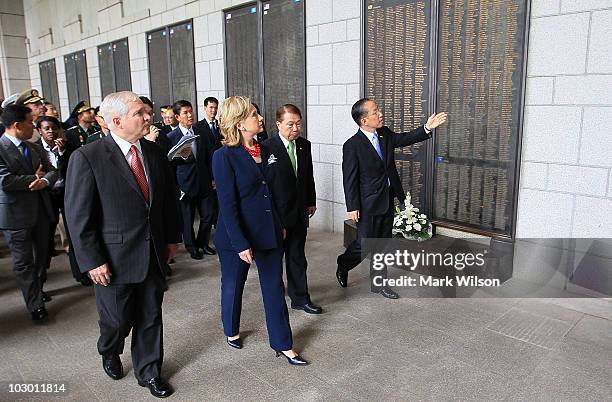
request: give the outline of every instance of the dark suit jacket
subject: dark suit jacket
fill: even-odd
[[[74,149],[78,148],[86,144],[88,136],[96,133],[96,131],[93,127],[87,132],[82,129],[80,125],[76,124],[78,125],[72,127],[65,131],[65,134],[67,142],[67,147]]]
[[[185,160],[179,157],[174,158],[171,162],[172,166],[176,168],[176,177],[180,190],[191,197],[204,197],[208,195],[212,192],[212,153],[213,151],[205,133],[193,126],[194,135],[200,135],[196,140],[196,158],[192,154]],[[177,144],[180,139],[183,135],[179,126],[168,135],[171,147]]]
[[[169,139],[168,134],[172,131],[170,126],[166,125],[162,123],[156,123],[155,125],[160,131],[155,143],[159,145],[167,154],[172,147]]]
[[[55,219],[49,194],[49,190],[58,178],[58,173],[49,162],[41,147],[35,143],[26,142],[32,162],[31,167],[20,151],[5,134],[0,139],[0,229],[15,230],[29,228],[35,226],[39,211],[42,207],[51,222]],[[36,179],[35,172],[40,164],[46,172],[45,177],[49,182],[49,186],[43,190],[35,191],[29,191],[29,185]]]
[[[272,155],[276,158],[276,162],[270,164],[268,168],[274,171],[273,178],[270,182],[274,201],[278,210],[283,228],[290,228],[299,223],[308,226],[309,219],[307,213],[306,208],[310,206],[316,206],[316,198],[311,149],[311,144],[307,139],[300,137],[295,140],[297,160],[297,177],[294,173],[289,156],[280,135],[276,135],[262,143],[262,158],[267,162]]]
[[[380,159],[372,144],[364,133],[360,130],[343,144],[343,158],[342,162],[343,182],[347,211],[360,210],[362,215],[378,215],[386,213],[389,207],[389,189],[393,190],[393,195],[403,202],[406,197],[396,168],[394,148],[407,146],[427,139],[432,136],[426,133],[422,126],[408,133],[396,133],[384,126],[377,131],[384,161]]]
[[[215,136],[208,123],[207,119],[202,119],[193,125],[194,129],[196,129],[204,133],[209,142],[212,146],[213,152],[218,149],[222,147],[221,139],[222,139],[221,135],[219,130],[218,136]]]
[[[266,130],[264,129],[265,130],[258,134],[257,135],[257,142],[260,143],[261,143],[268,139],[269,137]]]
[[[101,131],[96,131],[96,132],[90,135],[88,135],[86,140],[85,143],[88,144],[90,143],[98,140],[105,137],[104,133],[100,130]],[[73,149],[75,149],[79,147],[74,147],[74,145],[71,141],[71,145]]]
[[[70,158],[66,183],[65,204],[66,218],[79,267],[83,273],[107,263],[112,273],[112,282],[116,284],[138,283],[144,281],[149,269],[152,255],[156,256],[158,265],[165,275],[166,261],[166,245],[180,242],[182,227],[179,216],[179,206],[173,188],[172,174],[166,157],[158,146],[145,140],[139,140],[144,157],[143,164],[148,177],[150,199],[147,203],[125,158],[115,140],[110,135],[73,152]]]
[[[282,247],[282,232],[278,215],[271,194],[269,183],[273,178],[273,173],[264,159],[261,166],[257,166],[253,159],[242,146],[234,147],[224,146],[213,154],[213,167],[219,203],[219,214],[215,239],[215,243],[218,248],[238,252],[251,248],[255,250],[268,250]]]

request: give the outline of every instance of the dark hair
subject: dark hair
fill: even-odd
[[[140,100],[145,104],[146,104],[152,108],[150,109],[154,109],[154,107],[153,103],[148,97],[144,96],[139,96]]]
[[[371,99],[367,98],[363,98],[354,103],[351,109],[351,115],[353,119],[358,126],[361,126],[361,119],[365,117],[368,113],[366,109],[365,108],[365,104],[370,101],[372,101]]]
[[[46,121],[47,122],[55,124],[55,125],[58,129],[63,127],[62,126],[60,122],[57,118],[50,116],[40,116],[36,121],[36,128],[40,130],[42,123]]]
[[[292,104],[285,104],[277,109],[276,112],[276,120],[277,122],[281,122],[283,117],[285,113],[298,114],[302,119],[302,115],[298,107]]]
[[[3,125],[7,128],[10,128],[15,122],[21,123],[25,121],[32,112],[30,108],[26,106],[22,105],[14,104],[6,106],[3,112],[1,117]]]
[[[185,100],[179,100],[175,102],[174,103],[172,106],[173,111],[176,115],[180,114],[181,108],[184,107],[188,107],[192,109],[193,110],[192,104],[189,101]]]
[[[218,99],[214,97],[211,96],[204,99],[204,104],[205,108],[209,103],[216,103],[218,106],[219,102]]]

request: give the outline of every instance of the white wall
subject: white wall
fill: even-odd
[[[313,159],[319,210],[313,219],[312,226],[342,233],[346,211],[343,191],[341,166],[342,144],[355,133],[357,128],[350,115],[350,107],[360,96],[360,15],[361,7],[359,1],[341,0],[306,0],[307,88],[308,138],[313,144]]]
[[[517,237],[612,237],[612,159],[609,154],[612,149],[612,0],[533,0],[528,60],[528,71],[519,196]]]
[[[0,98],[4,99],[14,93],[21,92],[29,88],[30,80],[26,47],[26,32],[24,26],[24,10],[20,1],[0,0],[0,66],[2,82],[0,86]]]

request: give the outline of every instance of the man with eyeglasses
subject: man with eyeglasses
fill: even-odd
[[[305,254],[305,245],[309,220],[314,214],[316,210],[316,198],[311,149],[311,144],[307,139],[300,137],[302,130],[302,116],[299,108],[292,104],[285,104],[276,110],[276,123],[279,134],[262,142],[262,158],[268,161],[269,168],[274,170],[274,174],[270,184],[272,191],[272,197],[279,213],[282,226],[285,230],[286,234],[283,245],[287,280],[287,287],[291,302],[291,307],[312,314],[322,314],[322,308],[311,301],[307,283],[307,260]]]
[[[354,121],[359,127],[358,131],[343,144],[342,167],[345,198],[349,218],[357,223],[357,237],[337,259],[336,277],[341,287],[347,287],[348,272],[361,263],[367,254],[362,248],[362,240],[369,238],[391,238],[394,215],[394,197],[403,203],[405,196],[395,163],[395,148],[405,147],[431,138],[432,130],[446,121],[447,116],[445,112],[431,114],[425,124],[407,133],[395,133],[383,124],[383,115],[375,101],[366,97],[357,101],[352,107],[351,114]],[[371,290],[389,299],[397,299],[400,295],[386,286],[376,287],[372,285]],[[382,278],[386,278],[386,268],[379,272]]]

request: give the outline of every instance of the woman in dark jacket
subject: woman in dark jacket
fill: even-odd
[[[224,146],[215,152],[213,159],[213,170],[219,203],[219,213],[215,241],[222,270],[221,289],[222,322],[228,345],[238,349],[242,347],[239,328],[243,290],[249,268],[254,260],[257,264],[264,305],[270,345],[277,353],[277,357],[284,354],[290,364],[301,365],[309,364],[292,350],[292,337],[282,278],[282,241],[284,233],[277,216],[268,185],[270,171],[267,165],[275,162],[271,156],[268,161],[262,161],[259,145],[253,139],[263,128],[263,120],[247,97],[234,96],[221,102],[219,122]]]

